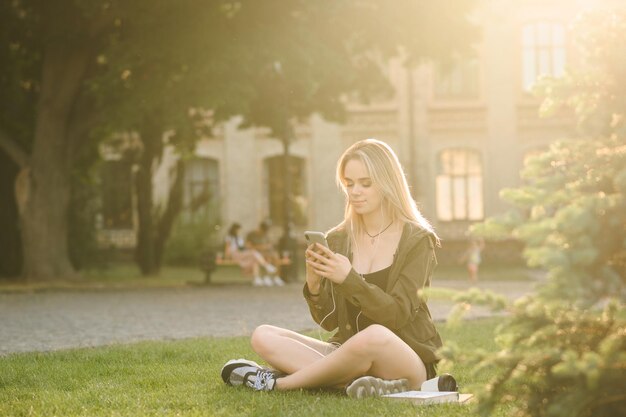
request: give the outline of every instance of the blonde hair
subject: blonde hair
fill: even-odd
[[[373,184],[382,195],[383,202],[381,208],[385,212],[389,213],[393,221],[399,220],[407,223],[411,223],[433,234],[439,244],[439,240],[432,226],[420,212],[411,196],[408,184],[400,163],[396,154],[386,143],[375,139],[366,139],[357,142],[350,146],[343,154],[337,163],[336,176],[337,183],[346,196],[346,202],[343,222],[332,230],[344,229],[348,236],[348,245],[356,241],[355,237],[364,232],[364,224],[361,216],[355,212],[350,201],[349,195],[346,185],[344,174],[346,164],[352,160],[359,160],[365,165]]]

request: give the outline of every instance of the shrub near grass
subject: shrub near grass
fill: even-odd
[[[265,416],[358,416],[366,415],[421,416],[473,416],[473,406],[450,404],[418,407],[411,404],[378,399],[357,400],[349,399],[341,391],[310,390],[264,393],[226,386],[221,380],[219,372],[223,363],[232,358],[244,357],[259,360],[249,347],[248,337],[234,338],[196,339],[162,342],[144,342],[135,344],[44,353],[20,354],[0,358],[0,416],[240,416],[244,415]],[[501,319],[470,321],[453,331],[442,328],[443,337],[461,346],[471,346],[491,351],[497,350],[493,341],[494,329]],[[483,383],[491,376],[487,370],[472,381],[468,378],[471,370],[459,363],[452,370],[459,380],[462,392],[471,392],[473,384]],[[496,415],[506,415],[506,409],[501,408]],[[319,335],[317,331],[311,334],[315,337]]]
[[[487,235],[520,238],[525,244],[524,255],[529,265],[547,271],[545,283],[531,296],[518,300],[511,310],[511,320],[498,334],[502,349],[497,355],[456,355],[451,348],[449,357],[478,362],[479,366],[496,367],[500,371],[485,388],[480,413],[487,417],[498,404],[516,402],[515,415],[519,417],[603,417],[626,416],[626,96],[626,55],[614,53],[626,44],[626,11],[603,9],[581,15],[571,29],[572,43],[586,64],[577,71],[567,73],[560,79],[545,79],[540,85],[544,98],[541,108],[545,114],[566,110],[575,113],[580,128],[578,138],[555,143],[544,153],[528,159],[522,172],[524,183],[520,188],[503,190],[502,196],[517,207],[516,211],[478,226],[474,229]]]

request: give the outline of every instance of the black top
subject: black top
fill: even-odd
[[[389,275],[391,269],[391,265],[383,269],[370,273],[361,275],[368,284],[372,284],[377,286],[384,291],[386,288]],[[353,325],[355,330],[358,329],[358,331],[363,330],[363,328],[358,327],[356,321],[358,315],[361,311],[359,307],[354,305],[349,300],[347,303],[349,322],[352,327]]]

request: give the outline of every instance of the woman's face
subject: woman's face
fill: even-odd
[[[374,186],[366,167],[359,159],[352,159],[346,163],[344,170],[344,182],[346,187],[350,202],[355,212],[362,215],[365,215],[379,210],[382,203],[382,195],[376,186]]]

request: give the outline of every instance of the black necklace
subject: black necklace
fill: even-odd
[[[370,235],[364,227],[364,229],[366,233],[371,239],[371,244],[374,244],[375,242],[375,238],[382,234],[383,233],[393,224],[393,219],[392,222],[381,231],[377,234],[373,235]]]

